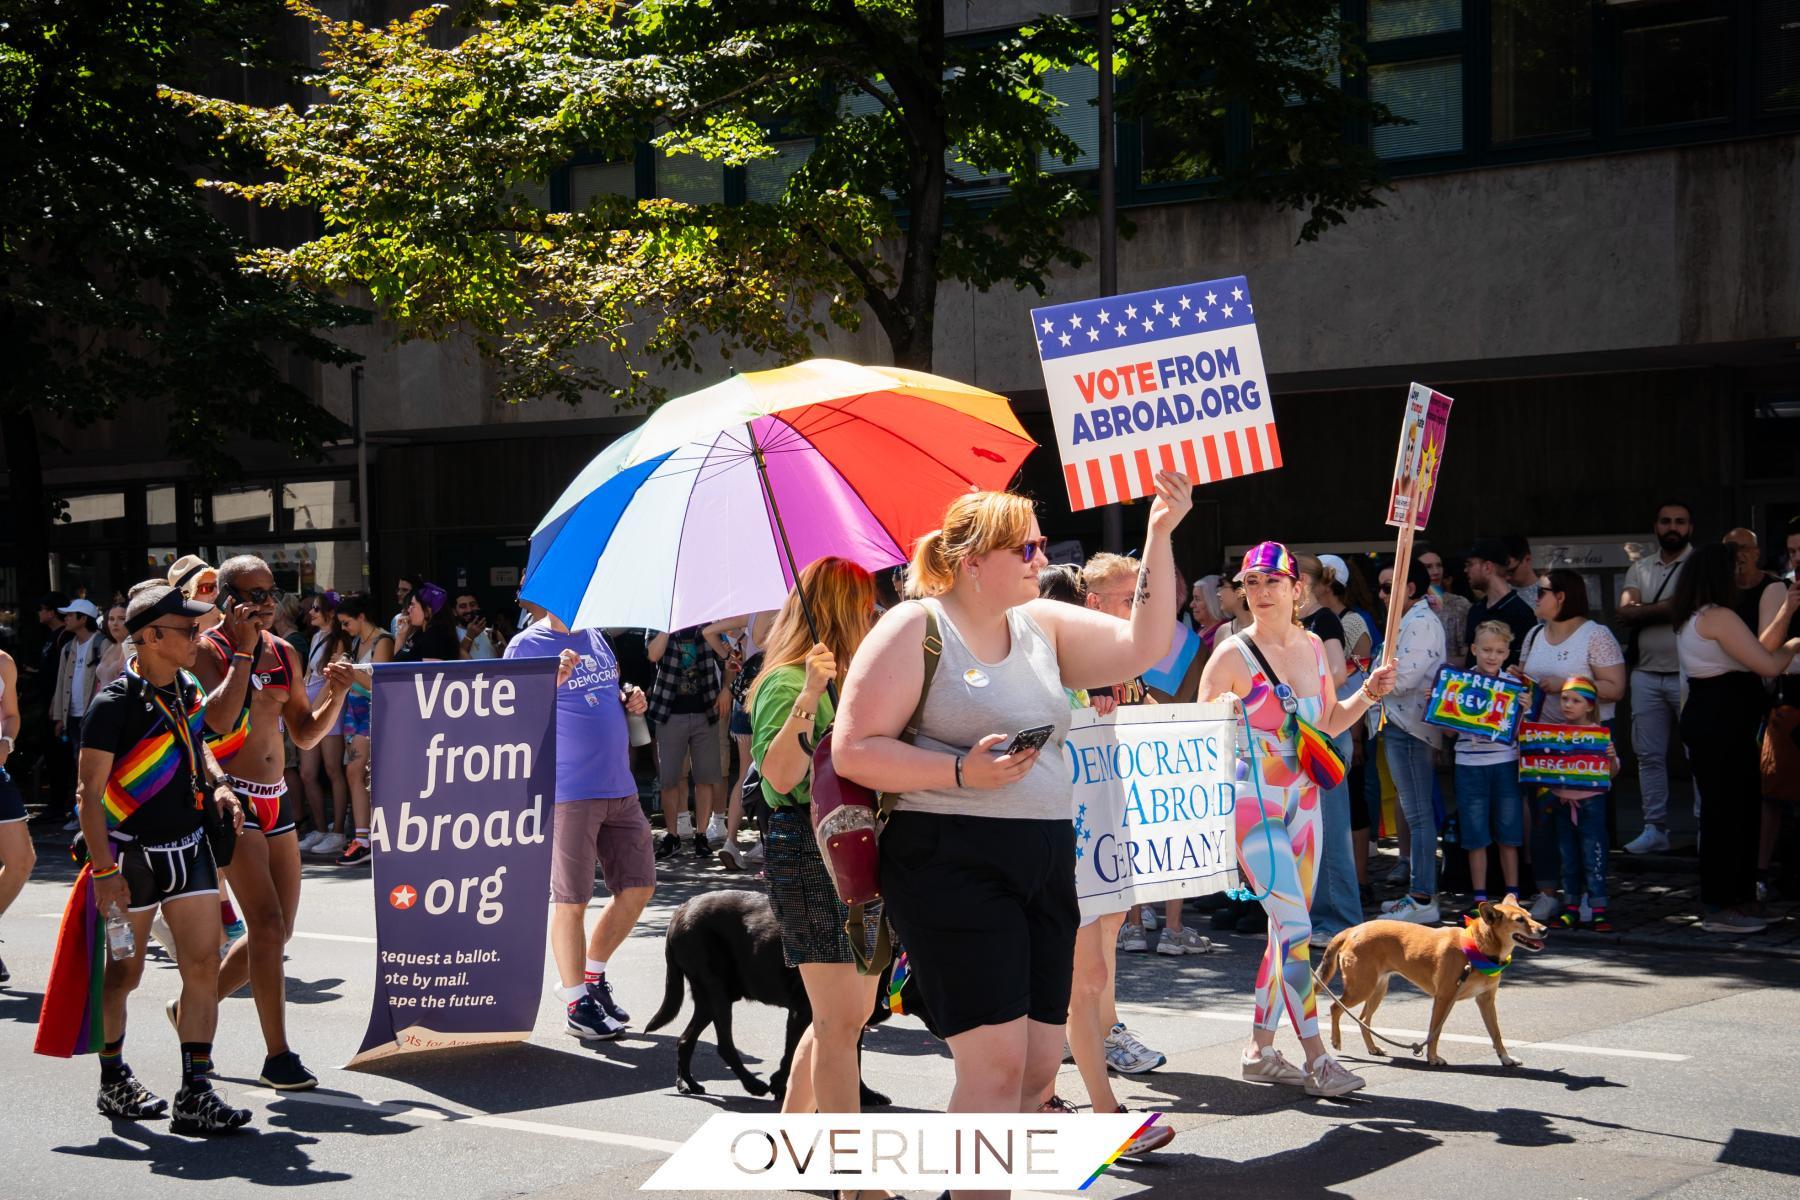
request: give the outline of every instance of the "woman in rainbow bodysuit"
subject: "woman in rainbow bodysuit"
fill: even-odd
[[[1257,976],[1253,1039],[1241,1058],[1244,1079],[1301,1086],[1311,1095],[1340,1095],[1364,1086],[1364,1081],[1329,1056],[1319,1035],[1309,944],[1312,926],[1308,915],[1317,868],[1321,825],[1320,787],[1335,786],[1345,768],[1330,742],[1394,687],[1394,667],[1386,664],[1374,671],[1357,694],[1345,702],[1336,700],[1319,640],[1304,630],[1297,617],[1301,582],[1294,557],[1280,543],[1264,542],[1249,550],[1237,575],[1252,622],[1249,629],[1220,640],[1202,676],[1200,700],[1235,696],[1242,705],[1248,762],[1238,781],[1235,826],[1239,872],[1269,915],[1269,942]],[[1306,1051],[1305,1070],[1286,1061],[1273,1044],[1283,1006]]]

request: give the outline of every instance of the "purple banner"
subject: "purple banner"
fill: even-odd
[[[351,1067],[399,1053],[527,1039],[542,996],[555,776],[555,659],[545,658],[383,665],[374,670],[372,690],[372,859],[377,920],[376,983],[370,1023]]]

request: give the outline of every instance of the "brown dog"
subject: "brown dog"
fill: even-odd
[[[1341,1049],[1340,1018],[1347,1007],[1364,1004],[1360,1019],[1368,1026],[1387,992],[1390,978],[1397,973],[1433,998],[1426,1053],[1431,1065],[1446,1064],[1436,1051],[1439,1036],[1454,1004],[1473,995],[1501,1062],[1508,1067],[1521,1065],[1504,1047],[1495,1005],[1500,976],[1516,947],[1541,951],[1546,930],[1509,893],[1503,900],[1479,905],[1480,917],[1466,928],[1431,927],[1395,920],[1373,920],[1336,934],[1324,952],[1320,979],[1328,985],[1341,967],[1343,975],[1342,1002],[1332,1006],[1332,1047]],[[1385,1055],[1365,1028],[1363,1036],[1370,1055]]]

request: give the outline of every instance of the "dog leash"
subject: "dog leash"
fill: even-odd
[[[1322,991],[1358,1026],[1367,1034],[1378,1040],[1399,1048],[1409,1050],[1414,1057],[1422,1057],[1426,1042],[1421,1041],[1409,1043],[1405,1043],[1381,1034],[1365,1023],[1338,995],[1333,992],[1320,976],[1316,966],[1309,966],[1317,989]],[[1465,967],[1464,980],[1469,972]]]

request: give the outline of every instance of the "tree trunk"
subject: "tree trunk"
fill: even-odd
[[[5,441],[9,483],[8,507],[16,553],[19,652],[22,661],[35,664],[44,629],[37,620],[37,602],[49,589],[48,548],[49,507],[44,486],[40,452],[33,411],[26,406],[0,413],[0,435]]]

